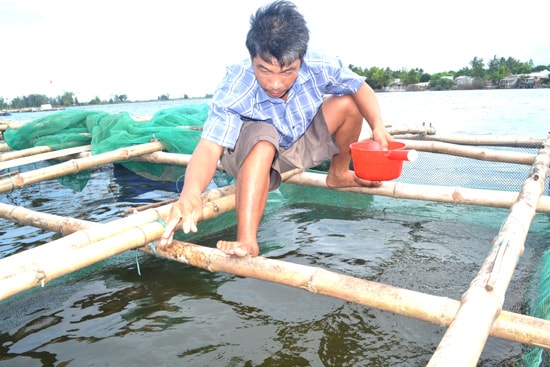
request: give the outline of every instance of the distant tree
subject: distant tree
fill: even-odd
[[[347,67],[351,70],[357,74],[363,76],[367,75],[366,74],[365,69],[364,71],[361,67],[355,66],[352,64],[351,64]]]
[[[422,73],[420,77],[420,82],[429,82],[431,79],[431,75],[427,73]]]
[[[166,101],[170,99],[169,96],[169,94],[164,94],[158,97],[159,102],[160,101]]]
[[[440,75],[433,75],[429,82],[429,86],[431,90],[450,90],[454,84],[454,83],[453,79],[452,79],[447,76],[439,74]]]
[[[471,72],[469,76],[480,79],[484,79],[485,78],[485,74],[483,58],[474,57],[474,59],[470,62],[471,68]]]
[[[391,72],[389,68],[384,69],[376,67],[371,68],[363,71],[367,82],[372,88],[377,89],[382,89],[390,85],[394,79]]]
[[[5,101],[3,97],[0,97],[0,109],[4,110],[9,108],[9,106],[6,100]]]
[[[64,94],[62,96],[58,97],[60,102],[59,104],[62,106],[70,106],[74,105],[74,93],[70,92],[64,92]]]
[[[97,96],[88,103],[91,105],[98,105],[102,104],[102,102],[98,96]]]
[[[11,104],[11,105],[13,109],[17,109],[24,108],[24,102],[21,97],[16,97],[12,99]]]
[[[120,94],[122,95],[115,95],[114,99],[114,103],[123,103],[127,102],[128,96],[124,94]]]
[[[420,83],[420,81],[421,77],[424,73],[422,69],[415,68],[403,73],[402,76],[401,80],[403,85],[406,86],[414,84]]]
[[[539,65],[534,67],[533,66],[532,72],[538,72],[546,70],[550,70],[550,65]]]

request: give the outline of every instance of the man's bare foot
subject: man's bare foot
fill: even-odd
[[[240,257],[244,257],[248,255],[253,256],[258,256],[259,252],[259,248],[257,243],[253,242],[253,243],[246,242],[230,241],[225,241],[221,240],[217,242],[217,248],[226,254],[230,255],[234,255]]]
[[[379,187],[383,184],[379,181],[371,181],[362,179],[357,176],[354,171],[348,170],[345,175],[337,175],[330,172],[330,169],[327,175],[326,182],[327,186],[331,188],[357,187]]]

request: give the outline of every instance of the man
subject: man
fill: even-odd
[[[218,161],[236,180],[237,241],[219,241],[217,247],[226,254],[240,256],[258,256],[257,230],[265,208],[269,190],[277,189],[281,181],[280,173],[295,168],[311,168],[332,157],[326,180],[327,185],[334,188],[355,186],[376,187],[382,183],[362,180],[349,170],[351,156],[349,145],[358,140],[364,117],[370,125],[374,139],[380,142],[384,150],[391,139],[384,126],[377,99],[373,91],[361,78],[342,65],[339,60],[308,50],[309,32],[304,19],[292,2],[277,1],[258,10],[251,18],[251,26],[245,42],[251,58],[242,64],[229,67],[225,77],[213,96],[208,117],[204,125],[203,133],[188,165],[180,198],[172,207],[160,245],[171,244],[175,228],[181,221],[184,233],[197,232],[197,222],[202,218],[202,204],[201,195],[213,178]]]

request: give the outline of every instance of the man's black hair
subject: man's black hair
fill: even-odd
[[[309,31],[304,18],[298,11],[296,5],[289,1],[283,0],[279,0],[259,9],[250,19],[250,29],[247,35],[246,46],[249,52],[251,58],[258,56],[267,62],[271,62],[274,57],[281,67],[286,66],[299,59],[301,60],[305,54],[307,50],[309,39]]]

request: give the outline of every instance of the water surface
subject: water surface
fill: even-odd
[[[421,366],[427,363],[444,333],[445,328],[325,296],[262,281],[211,272],[130,251],[0,303],[0,366],[175,366]],[[261,255],[293,263],[315,266],[386,284],[458,300],[477,273],[508,210],[307,190],[282,189],[270,195],[270,208],[260,226]],[[431,122],[440,133],[466,133],[547,137],[550,91],[546,90],[389,93],[378,95],[388,124]],[[182,184],[146,181],[123,170],[109,165],[93,171],[90,181],[81,192],[74,192],[55,181],[43,182],[0,196],[0,201],[54,214],[102,222],[122,217],[124,210],[137,205],[176,197]],[[528,313],[532,298],[532,276],[549,242],[550,216],[538,215],[534,223],[505,300],[504,310]],[[55,240],[57,234],[0,220],[0,258]],[[510,366],[520,362],[524,346],[490,337],[479,362],[479,366]],[[464,180],[466,172],[435,158],[421,155],[418,162],[427,161],[433,170],[417,169],[414,178],[427,180],[437,172],[440,181],[455,171],[454,180]],[[159,109],[174,106],[173,102],[92,107],[152,116]],[[230,227],[215,235],[194,239],[196,243],[213,247],[218,238],[234,238],[236,228]],[[525,168],[519,167],[504,177],[518,175],[520,182]],[[404,169],[403,179],[408,179],[414,170],[412,164]],[[480,177],[489,177],[494,173],[483,168]],[[517,180],[512,180],[508,186],[517,189]]]

